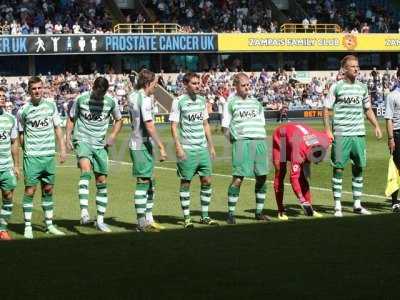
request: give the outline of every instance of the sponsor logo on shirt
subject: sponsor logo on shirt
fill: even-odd
[[[239,109],[238,114],[241,119],[249,119],[256,118],[257,116],[258,111],[254,109],[250,110],[240,110]]]
[[[340,100],[340,102],[347,104],[359,104],[361,100],[359,96],[358,98],[357,96],[355,97],[342,97]]]
[[[7,132],[3,131],[1,132],[0,133],[0,140],[6,140],[8,137]]]
[[[105,119],[105,118],[102,114],[86,112],[84,114],[83,112],[83,116],[86,120],[93,121],[104,121]]]
[[[49,126],[49,122],[48,118],[44,118],[46,119],[39,119],[28,121],[28,125],[29,124],[34,128],[44,128]]]
[[[187,114],[187,118],[190,122],[197,121],[202,121],[204,120],[203,113],[204,112],[192,112],[194,113],[189,113]]]

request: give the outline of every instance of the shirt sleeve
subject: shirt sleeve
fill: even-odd
[[[324,107],[329,108],[327,109],[332,109],[333,107],[333,105],[336,99],[335,88],[336,90],[336,84],[333,84],[330,88],[327,96],[325,97],[324,102]]]
[[[17,113],[17,122],[18,130],[19,132],[23,132],[25,127],[25,122],[22,112],[22,110],[19,110]]]
[[[223,108],[222,122],[221,126],[225,128],[229,128],[230,127],[231,119],[232,118],[231,113],[229,107],[229,102],[225,102],[227,103],[224,103]]]
[[[296,162],[294,164],[292,161],[290,175],[290,180],[292,188],[298,199],[300,199],[304,198],[301,187],[300,181],[300,177],[302,170],[302,164],[300,164]]]
[[[55,103],[53,103],[54,107],[54,109],[52,117],[53,122],[54,126],[55,127],[59,127],[61,125],[62,121],[58,112],[58,111],[57,107]]]
[[[203,120],[207,120],[209,117],[208,108],[207,110],[207,105],[205,102],[204,106],[203,119]]]
[[[11,139],[16,139],[18,135],[18,128],[17,121],[18,120],[14,119],[14,123],[12,129],[11,127],[10,135]]]
[[[152,104],[152,99],[149,97],[144,97],[142,102],[141,109],[140,107],[143,120],[144,121],[151,121],[153,120],[152,109],[153,111]]]
[[[365,92],[364,90],[363,101],[363,105],[364,109],[368,109],[372,106],[371,105],[370,99],[367,86],[364,86]]]
[[[69,111],[69,117],[74,120],[76,120],[77,116],[77,106],[78,101],[76,101],[78,100],[74,101]]]
[[[118,101],[115,99],[113,99],[114,103],[114,107],[112,111],[112,115],[114,120],[117,121],[121,119],[122,117],[122,116],[121,112],[119,108]]]
[[[262,123],[265,127],[266,122],[265,124],[265,121],[264,109],[263,106],[260,104],[262,103],[259,103],[260,109],[259,114],[260,112],[260,118],[262,122]]]
[[[385,107],[385,114],[384,118],[387,119],[391,119],[393,118],[394,108],[394,97],[392,97],[392,94],[389,94],[387,97]]]
[[[180,116],[179,101],[176,97],[173,101],[170,115],[169,116],[169,121],[172,122],[179,122],[180,120]]]

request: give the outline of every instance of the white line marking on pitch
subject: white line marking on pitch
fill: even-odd
[[[388,199],[385,196],[372,194],[364,194],[363,192],[363,196],[374,198],[384,199]],[[316,190],[327,192],[332,192],[331,189],[318,187],[311,186],[310,188]],[[108,160],[112,163],[120,164],[129,166],[133,164],[132,163],[124,162],[125,161],[120,161]],[[175,168],[161,167],[157,166],[154,168],[162,170],[175,171],[177,170]],[[212,175],[215,176],[231,178],[233,176],[224,174],[213,173]],[[352,195],[352,192],[346,191],[342,191],[343,194],[348,194]],[[285,183],[286,187],[291,185],[289,183]],[[248,178],[248,180],[250,180],[254,181],[254,179],[252,178]],[[267,181],[267,182],[271,183],[274,181],[268,180]]]

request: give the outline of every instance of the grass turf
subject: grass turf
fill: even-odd
[[[158,234],[139,234],[133,232],[135,220],[132,199],[134,185],[126,147],[129,131],[125,128],[110,155],[112,160],[108,187],[110,200],[106,220],[112,227],[114,234],[98,234],[93,226],[79,226],[79,207],[76,187],[79,174],[73,157],[57,169],[57,180],[55,188],[56,210],[56,224],[69,235],[64,238],[48,238],[29,241],[22,240],[23,224],[21,203],[23,186],[20,182],[16,194],[14,211],[9,230],[17,241],[0,244],[0,265],[3,273],[0,290],[1,298],[22,298],[26,296],[47,297],[79,298],[96,296],[142,298],[152,297],[181,298],[185,296],[205,298],[226,297],[255,297],[259,295],[303,297],[336,297],[357,298],[392,294],[391,284],[399,274],[395,258],[398,250],[398,216],[390,214],[389,205],[382,195],[385,185],[388,154],[385,141],[376,141],[369,129],[367,139],[368,164],[364,178],[365,205],[376,215],[365,217],[353,217],[351,193],[344,193],[345,219],[332,219],[332,198],[330,190],[331,169],[328,161],[312,168],[312,179],[314,207],[326,217],[320,220],[305,218],[290,188],[286,188],[285,200],[290,221],[282,223],[276,220],[276,209],[271,181],[268,185],[266,213],[274,218],[270,224],[257,224],[254,220],[254,181],[246,180],[242,188],[237,210],[238,225],[209,228],[196,223],[196,229],[189,232],[182,230],[182,218],[178,196],[178,180],[176,176],[173,150],[168,127],[160,127],[161,135],[167,143],[170,161],[158,165],[156,172],[157,182],[154,215],[168,230]],[[214,164],[213,198],[209,215],[225,225],[227,204],[226,193],[230,178],[230,148],[217,128],[213,128],[218,157]],[[38,192],[33,213],[34,235],[38,238],[46,237]],[[194,179],[192,189],[192,212],[196,222],[200,213],[198,178]],[[346,169],[344,190],[350,191],[351,171]],[[94,198],[94,181],[91,185],[91,214],[95,215]],[[269,137],[275,123],[267,126]],[[313,127],[321,127],[319,123],[313,122]]]

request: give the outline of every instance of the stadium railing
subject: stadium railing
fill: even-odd
[[[282,25],[281,24],[280,32],[287,33],[341,33],[342,31],[340,26],[336,24],[320,24],[304,26],[303,24],[299,23],[286,23]]]
[[[179,25],[175,23],[122,23],[114,26],[114,33],[173,33],[182,32],[182,27]]]

